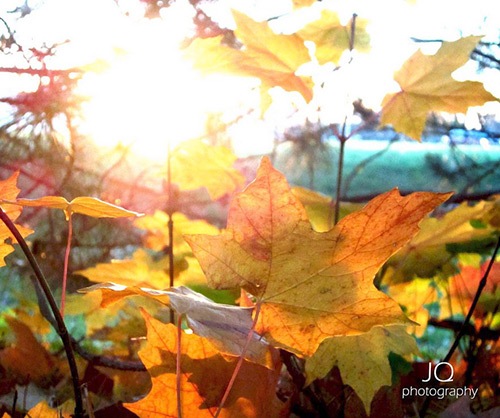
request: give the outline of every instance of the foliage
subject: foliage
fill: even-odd
[[[343,124],[327,127],[340,143],[337,195],[333,198],[305,188],[293,187],[265,155],[247,187],[248,174],[229,148],[198,139],[183,142],[168,153],[166,169],[157,170],[157,183],[164,187],[144,217],[140,205],[131,210],[120,207],[121,199],[99,188],[78,186],[69,193],[66,187],[75,176],[73,160],[60,185],[41,198],[19,198],[18,171],[0,181],[0,274],[6,302],[0,313],[0,402],[4,418],[22,415],[37,417],[75,416],[202,417],[328,417],[435,416],[439,411],[450,414],[460,404],[450,397],[427,401],[416,396],[400,397],[403,388],[478,388],[477,409],[489,409],[499,403],[500,373],[498,366],[500,264],[496,260],[500,204],[496,196],[475,203],[449,204],[452,193],[415,192],[403,195],[397,188],[373,197],[364,205],[340,204],[344,145],[353,135]],[[231,42],[225,29],[212,36],[199,36],[184,51],[199,70],[257,78],[263,115],[272,103],[270,88],[299,93],[307,104],[322,87],[303,67],[332,63],[337,70],[346,54],[370,51],[369,21],[355,15],[344,24],[335,10],[323,9],[320,17],[287,34],[275,32],[270,22],[258,22],[238,11],[231,12],[236,25]],[[482,37],[471,36],[443,44],[434,56],[416,52],[394,76],[401,90],[385,96],[380,123],[419,141],[430,112],[465,112],[469,107],[498,100],[477,81],[456,82],[451,73],[466,63]],[[129,218],[108,225],[124,234],[125,246],[113,245],[95,264],[72,238],[73,221],[77,241],[100,222],[76,214],[97,218]],[[63,88],[65,94],[33,101],[28,93],[16,106],[48,121],[64,113],[70,132],[75,135],[63,102],[76,106],[73,96]],[[52,226],[57,218],[45,208],[62,210],[69,228],[65,251],[37,249],[45,217]],[[35,259],[48,260],[41,270],[52,264],[51,274],[63,273],[61,315],[54,307]],[[445,386],[434,380],[426,386],[424,373],[439,361],[443,343],[454,347],[443,358],[455,368],[454,380]],[[151,18],[171,2],[145,2]],[[293,14],[314,6],[311,1],[292,1]],[[101,229],[88,245],[92,251],[106,238]],[[77,292],[70,292],[63,315],[67,278]],[[29,293],[30,266],[36,275],[35,290]],[[17,242],[28,259],[28,264],[13,250]],[[32,140],[52,149],[50,138]],[[20,388],[25,388],[22,406],[18,401]],[[52,227],[48,245],[57,241]],[[378,115],[371,115],[365,122],[371,126]],[[23,240],[34,232],[28,226],[35,229],[30,245]],[[63,317],[70,334],[57,321]],[[83,66],[79,71],[94,71],[95,67]],[[19,142],[30,144],[29,135]],[[83,400],[85,412],[78,410]]]

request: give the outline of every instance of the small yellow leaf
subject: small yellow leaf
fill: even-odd
[[[91,281],[99,283],[112,282],[120,285],[129,286],[142,286],[157,289],[162,289],[169,286],[168,263],[168,257],[165,257],[158,261],[154,261],[152,257],[144,250],[137,250],[133,255],[133,259],[121,260],[113,260],[109,263],[100,263],[95,267],[75,272],[86,277]],[[183,260],[176,260],[177,264],[175,269],[176,275],[185,267]]]
[[[190,140],[182,143],[172,152],[171,163],[172,182],[177,183],[181,189],[188,190],[193,190],[202,187],[206,187],[211,198],[215,200],[229,193],[232,193],[244,184],[245,179],[241,173],[233,167],[236,158],[229,149],[223,146],[212,146],[200,140]]]
[[[34,418],[70,418],[74,411],[74,402],[70,401],[65,402],[60,408],[54,409],[49,406],[46,401],[42,401],[34,407],[27,412],[27,417]]]
[[[322,343],[315,354],[310,358],[306,360],[306,367],[307,381],[311,383],[314,379],[324,377],[335,365],[339,368],[343,382],[353,388],[364,403],[365,407],[369,413],[371,400],[378,389],[382,386],[391,384],[392,373],[388,358],[390,352],[401,355],[418,354],[418,348],[414,339],[406,333],[404,326],[393,325],[384,327],[380,326],[374,327],[368,332],[354,336],[329,338]]]
[[[419,325],[412,326],[412,331],[417,337],[421,337],[425,331],[430,314],[424,305],[434,302],[438,299],[438,293],[436,287],[434,287],[429,279],[415,279],[410,282],[389,286],[388,294],[401,305],[405,306],[405,312],[409,318]]]
[[[387,95],[383,100],[381,125],[390,124],[398,131],[416,140],[420,140],[428,113],[432,111],[444,111],[454,113],[465,113],[469,107],[482,105],[487,102],[499,100],[485,89],[482,83],[471,81],[459,82],[452,78],[451,74],[466,63],[481,37],[477,36],[470,36],[453,42],[443,42],[441,47],[435,55],[425,55],[419,50],[408,59],[394,77],[401,88],[400,92]]]
[[[146,247],[156,251],[162,251],[169,244],[168,221],[168,214],[162,211],[158,210],[152,215],[142,216],[134,221],[134,225],[139,228],[146,231],[143,240]],[[187,253],[191,253],[191,250],[181,235],[200,233],[212,235],[219,233],[219,229],[202,219],[192,220],[188,218],[183,214],[178,212],[173,214],[172,219],[174,226],[174,254]]]
[[[348,25],[342,25],[337,12],[326,9],[322,11],[321,18],[308,24],[296,33],[305,40],[312,41],[316,44],[316,50],[315,55],[320,65],[330,62],[337,64],[344,51],[350,48],[351,29],[352,19]],[[360,52],[368,52],[370,48],[370,37],[365,28],[370,21],[357,17],[355,21],[355,36],[354,49]]]
[[[69,202],[65,198],[58,196],[46,196],[38,199],[18,199],[15,203],[22,206],[37,207],[45,207],[63,210],[68,215],[74,213],[78,213],[97,218],[110,218],[127,217],[140,216],[141,214],[128,210],[92,197],[78,197]]]

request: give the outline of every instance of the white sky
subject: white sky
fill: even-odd
[[[240,82],[219,77],[203,77],[190,70],[189,64],[181,61],[177,46],[189,30],[191,23],[191,8],[182,1],[162,14],[163,19],[148,21],[141,18],[142,12],[137,9],[138,0],[120,0],[120,5],[129,11],[129,17],[120,12],[113,0],[59,0],[31,1],[30,6],[41,6],[18,24],[13,21],[13,15],[5,13],[23,2],[13,0],[1,0],[0,14],[17,32],[20,43],[50,43],[71,39],[71,45],[63,47],[57,65],[67,66],[82,65],[100,57],[115,60],[114,68],[107,74],[88,77],[81,89],[95,98],[86,109],[88,124],[84,127],[98,142],[109,145],[137,141],[139,152],[149,152],[156,157],[164,152],[166,139],[177,141],[202,134],[206,111],[229,111],[228,120],[258,103],[258,93],[247,93],[258,82],[250,80]],[[307,21],[317,19],[323,6],[335,10],[347,19],[355,12],[361,17],[372,20],[368,30],[371,36],[372,52],[368,55],[356,55],[352,63],[333,75],[328,67],[322,70],[327,81],[323,90],[316,89],[314,103],[306,107],[299,95],[273,91],[278,102],[270,108],[265,121],[259,120],[258,115],[249,118],[240,129],[232,129],[238,154],[268,152],[274,131],[292,123],[300,123],[306,116],[313,119],[317,116],[316,109],[319,104],[322,109],[321,119],[325,122],[340,121],[350,110],[348,103],[360,96],[368,106],[376,108],[386,93],[397,88],[391,75],[421,44],[415,44],[409,37],[452,40],[472,34],[495,37],[500,30],[500,15],[497,1],[418,0],[414,2],[402,0],[326,0],[298,12],[294,18],[286,17],[273,22],[275,29],[293,31]],[[290,0],[219,0],[209,9],[218,19],[229,26],[233,25],[230,8],[241,10],[257,20],[291,13]],[[21,86],[25,89],[35,88],[37,84],[17,76],[0,74],[0,96],[13,95]],[[500,96],[499,71],[492,71],[481,75],[487,89]],[[131,52],[128,56],[116,59],[115,47]],[[2,57],[1,66],[21,64]],[[424,45],[429,51],[434,45]]]

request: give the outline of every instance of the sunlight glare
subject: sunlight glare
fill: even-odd
[[[156,20],[142,23],[142,27],[135,33],[133,38],[127,37],[128,42],[126,46],[118,46],[126,52],[117,55],[108,70],[101,74],[87,74],[81,85],[82,94],[90,97],[89,102],[83,104],[84,119],[80,129],[93,138],[95,143],[104,148],[130,145],[134,153],[155,161],[164,161],[166,157],[168,140],[173,148],[181,141],[204,136],[207,114],[214,112],[222,112],[244,106],[249,99],[248,81],[240,78],[224,76],[204,76],[193,70],[190,63],[183,60],[179,49],[180,35],[186,34],[189,27],[177,28],[175,37],[171,25],[172,21]]]

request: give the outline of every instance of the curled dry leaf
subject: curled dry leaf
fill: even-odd
[[[181,343],[181,395],[183,416],[188,417],[212,418],[217,410],[234,368],[236,361],[227,361],[207,340],[196,335],[183,333]],[[153,385],[149,394],[139,402],[126,404],[126,407],[143,418],[152,418],[177,417],[176,388],[176,327],[171,324],[164,324],[156,320],[143,311],[143,316],[147,325],[147,345],[138,353],[151,376]],[[272,370],[253,363],[244,362],[220,417],[223,418],[278,417],[283,405],[275,396],[275,389],[279,375],[280,363],[276,364]]]
[[[403,198],[396,189],[383,194],[374,199],[361,210],[342,219],[333,230],[320,234],[312,229],[303,206],[291,192],[284,176],[273,168],[268,158],[263,158],[256,180],[233,199],[230,208],[227,229],[219,236],[191,235],[185,237],[199,261],[211,286],[220,289],[240,286],[255,296],[262,304],[257,331],[275,344],[297,353],[311,356],[323,340],[331,336],[359,334],[370,330],[372,326],[409,323],[397,303],[375,288],[372,279],[384,262],[411,239],[418,230],[418,224],[428,213],[448,198],[451,194],[415,193]]]
[[[79,291],[86,293],[97,291],[101,293],[102,301],[102,306],[107,306],[127,296],[142,295],[156,300],[171,307],[179,314],[185,315],[189,325],[195,334],[205,338],[220,352],[232,356],[240,356],[251,328],[252,328],[252,314],[253,308],[245,308],[217,303],[186,287],[182,286],[163,291],[145,288],[118,286],[112,283],[104,283],[85,288]],[[246,350],[245,359],[272,368],[278,354],[260,335],[254,332]]]

